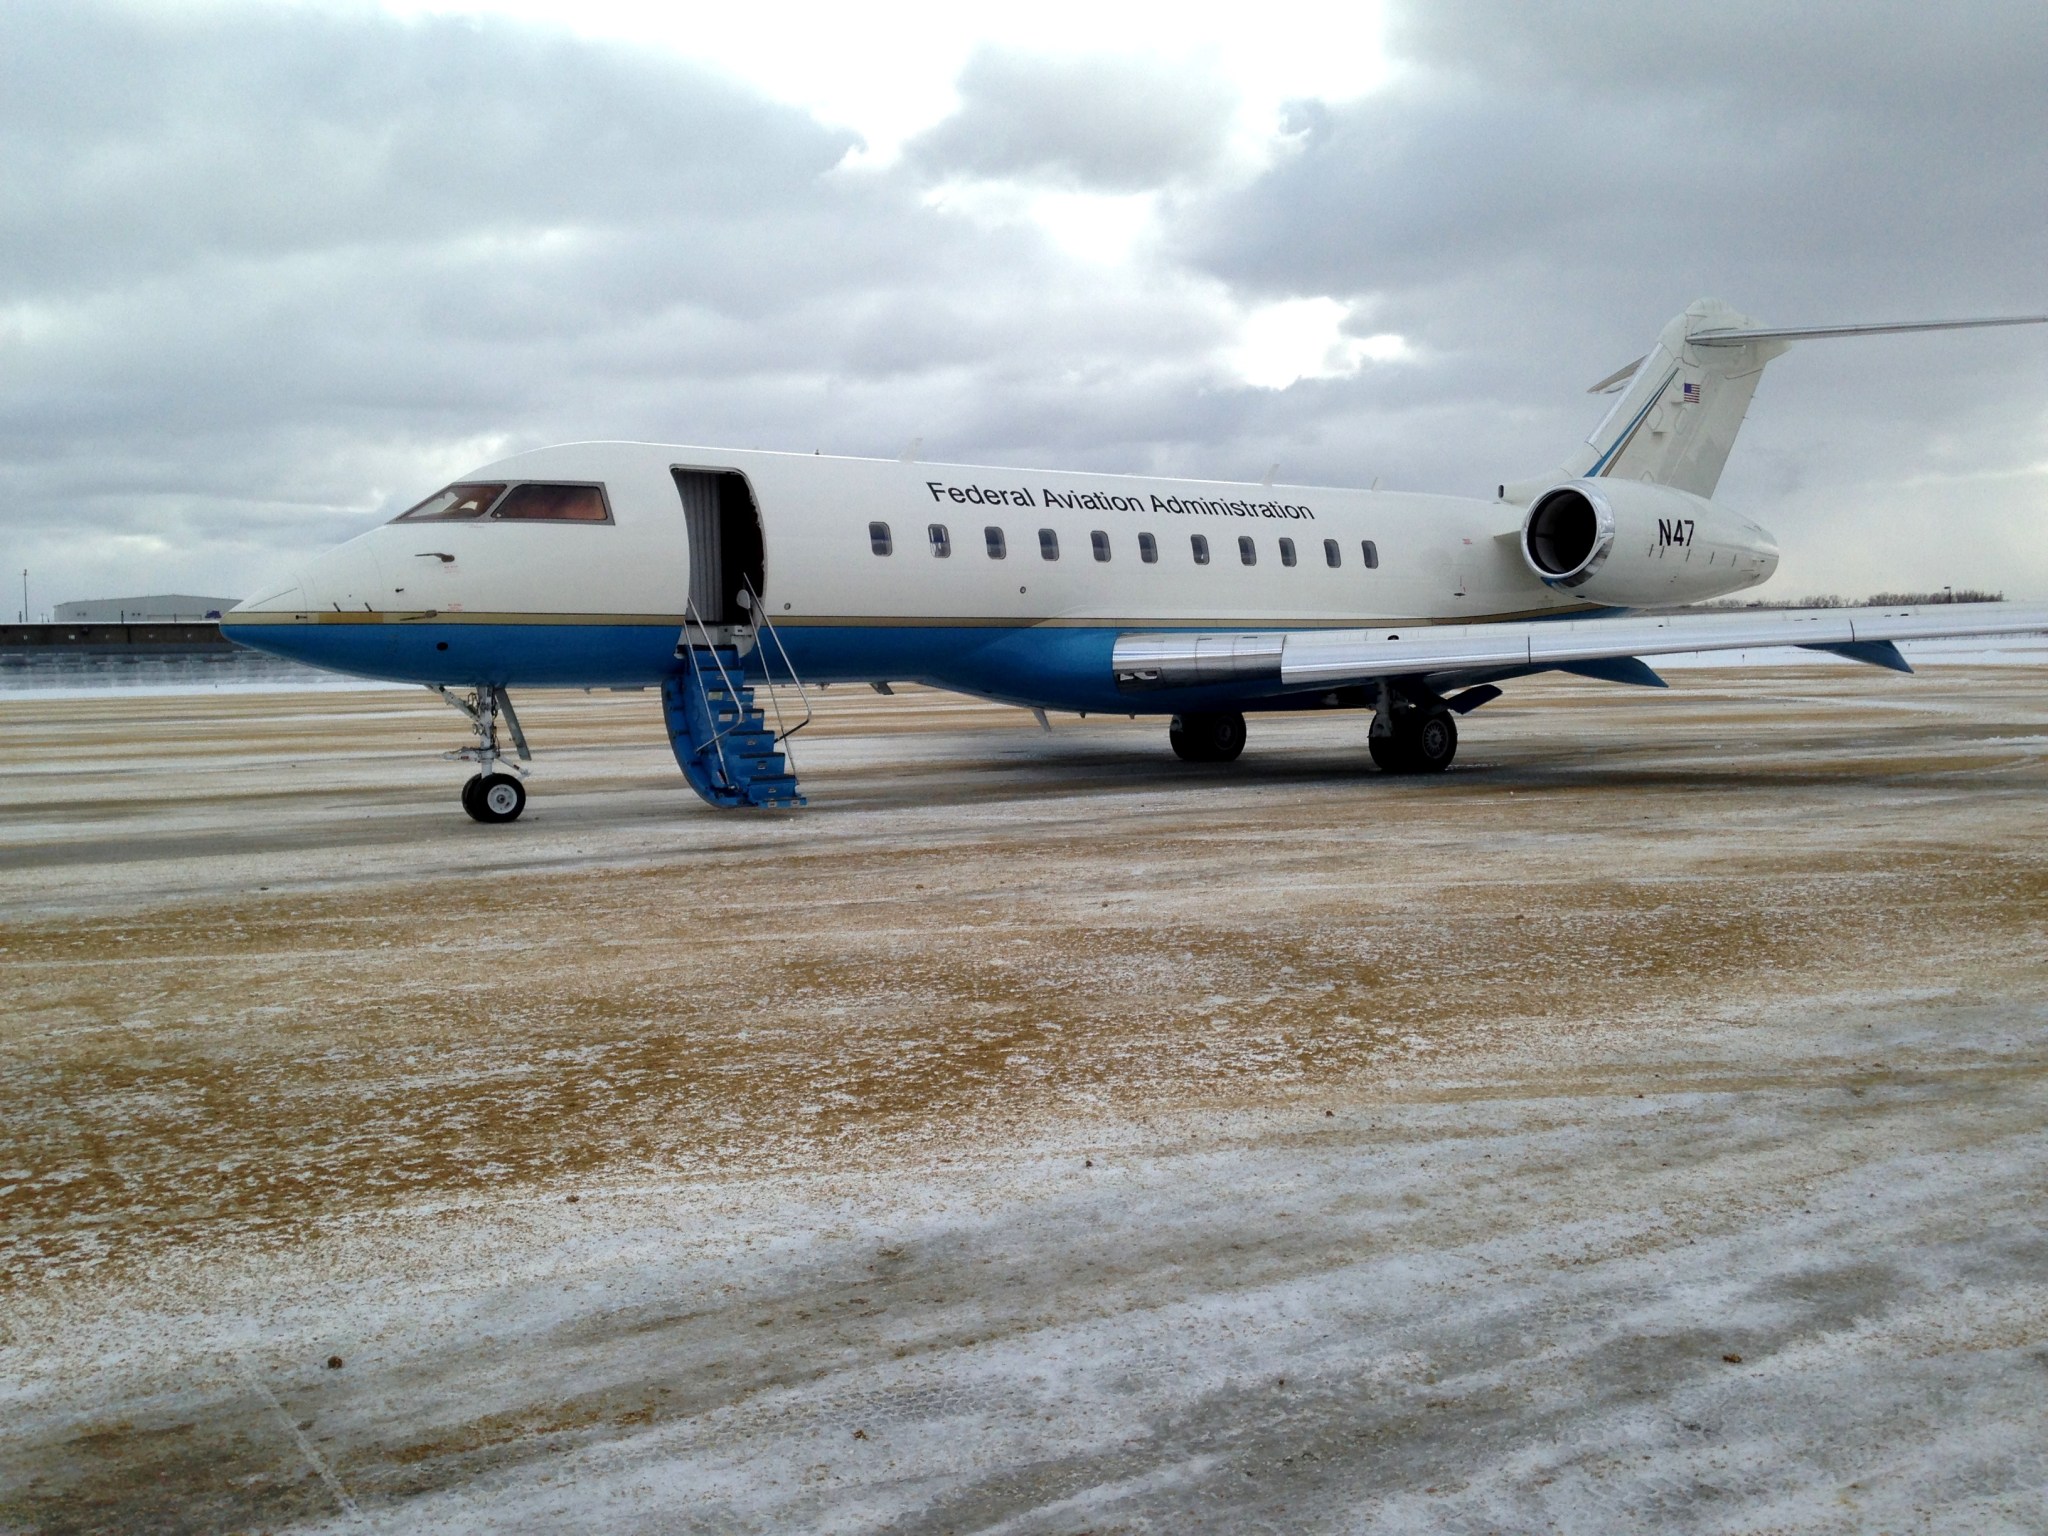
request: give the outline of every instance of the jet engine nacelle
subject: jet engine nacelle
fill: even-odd
[[[1523,521],[1519,544],[1526,562],[1545,584],[1591,602],[1624,608],[1696,602],[1736,592],[1763,582],[1775,571],[1779,556],[1775,540],[1758,525],[1700,496],[1655,483],[1581,478],[1557,485],[1535,496]]]

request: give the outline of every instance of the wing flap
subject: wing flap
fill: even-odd
[[[1477,673],[1506,668],[1552,668],[1578,662],[1700,651],[1792,646],[1820,649],[1870,647],[1901,640],[1980,637],[2048,631],[2048,608],[1972,603],[1920,609],[1828,609],[1627,615],[1591,619],[1347,630],[1212,634],[1135,634],[1118,637],[1113,653],[1118,688],[1132,690],[1224,683],[1304,688],[1437,673]]]

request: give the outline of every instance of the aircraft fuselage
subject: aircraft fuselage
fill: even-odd
[[[780,650],[806,682],[912,681],[1046,709],[1170,713],[1222,698],[1257,708],[1243,687],[1178,688],[1136,699],[1114,687],[1109,659],[1116,636],[1134,631],[1301,630],[1492,621],[1587,612],[1594,606],[1539,579],[1517,543],[1525,509],[1505,501],[1387,492],[1238,484],[601,442],[540,449],[482,467],[457,484],[600,487],[605,520],[397,519],[338,547],[227,616],[232,639],[339,671],[434,686],[654,686],[677,671],[676,647],[691,614],[715,637],[749,628],[755,592],[779,642],[747,653],[749,674],[782,673]],[[1702,546],[1670,550],[1672,571],[1716,561],[1730,591],[1765,579],[1772,563]]]

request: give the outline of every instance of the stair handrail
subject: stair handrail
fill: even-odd
[[[690,623],[694,622],[704,642],[701,648],[708,653],[729,695],[733,699],[737,715],[733,723],[721,730],[717,730],[704,745],[716,749],[721,772],[729,784],[737,784],[722,745],[723,739],[745,721],[745,712],[740,691],[727,671],[704,621],[695,611],[693,599],[686,599],[684,637],[687,643]]]
[[[761,598],[750,577],[743,574],[742,581],[751,601],[751,611],[755,617],[757,633],[764,632],[774,644],[790,680],[797,688],[805,711],[804,718],[794,726],[785,728],[778,695],[765,653],[763,657],[763,673],[769,689],[771,704],[775,711],[778,730],[776,739],[779,746],[810,724],[814,717],[814,710],[806,689],[795,669]],[[790,767],[794,771],[793,754]]]

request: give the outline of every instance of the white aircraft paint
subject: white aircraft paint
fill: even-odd
[[[1764,365],[1797,338],[2038,321],[2048,317],[1862,327],[1764,328],[1716,301],[1701,301],[1674,319],[1645,357],[1602,383],[1620,391],[1605,419],[1553,476],[1502,486],[1495,500],[618,443],[553,446],[484,465],[457,484],[493,487],[461,521],[398,519],[332,551],[227,615],[224,631],[245,644],[359,675],[469,690],[485,773],[496,764],[495,718],[513,686],[664,686],[680,732],[677,688],[724,657],[748,676],[867,682],[917,681],[1042,709],[1174,714],[1181,755],[1227,760],[1242,746],[1244,710],[1371,706],[1373,756],[1389,769],[1441,769],[1456,749],[1453,717],[1495,696],[1498,682],[1555,666],[1654,684],[1641,655],[1796,643],[1900,667],[1893,640],[2016,633],[2048,626],[2048,614],[1999,606],[1884,615],[1695,613],[1558,625],[1556,619],[1694,603],[1755,587],[1777,567],[1769,532],[1711,499]],[[606,521],[526,521],[506,516],[520,486],[601,486]]]

